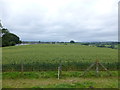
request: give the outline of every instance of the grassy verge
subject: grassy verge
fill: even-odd
[[[4,72],[2,73],[3,77],[1,78],[6,79],[17,79],[21,78],[26,79],[31,79],[46,78],[57,78],[57,74],[58,75],[56,71],[45,71],[41,72],[22,72],[24,73],[18,72]],[[97,76],[95,71],[92,71],[88,72],[83,76],[82,76],[84,72],[82,71],[62,71],[61,78],[72,77],[87,77],[85,78],[90,77],[107,77],[110,75],[108,73],[104,71],[100,71]],[[118,76],[118,72],[116,71],[110,71],[111,76],[113,77],[114,75],[114,77]]]
[[[118,75],[117,71],[111,71],[112,76],[110,76],[105,72],[100,72],[100,76],[95,76],[95,72],[91,72],[86,74],[86,75],[81,77],[81,74],[84,72],[73,71],[75,72],[70,71],[68,72],[64,72],[63,70],[62,75],[62,76],[60,80],[57,79],[57,72],[53,71],[49,72],[25,72],[22,74],[19,72],[4,72],[3,75],[3,88],[117,88],[118,86]]]

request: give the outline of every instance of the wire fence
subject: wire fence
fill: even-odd
[[[18,64],[14,63],[8,64],[3,64],[2,66],[2,70],[3,72],[12,71],[56,71],[61,64],[61,66],[63,71],[82,71],[87,69],[92,63],[88,63],[86,62],[87,63],[83,62],[74,62],[60,63],[42,63],[38,62],[34,63],[36,62],[32,63],[29,63],[27,64],[23,62],[23,63]],[[119,64],[120,64],[119,62],[116,62],[112,63],[101,63],[109,70],[118,70],[119,68]],[[99,70],[102,70],[101,66],[100,68],[99,66]],[[91,69],[93,70],[96,68],[94,67]]]

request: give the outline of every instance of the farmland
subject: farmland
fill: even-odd
[[[49,70],[57,70],[57,66],[58,68],[59,64],[62,64],[63,68],[63,70],[75,70],[73,71],[80,70],[84,70],[92,63],[96,61],[96,59],[104,65],[109,69],[112,70],[116,70],[117,68],[118,62],[117,64],[118,58],[118,51],[117,49],[105,48],[93,47],[81,45],[67,44],[69,45],[44,44],[37,44],[35,45],[30,45],[18,46],[4,47],[3,50],[3,55],[2,59],[3,67],[3,71],[20,71],[21,67],[21,63],[22,63],[24,67],[24,71],[34,71]]]
[[[118,50],[116,49],[106,48],[102,48],[93,46],[89,46],[74,44],[61,45],[59,44],[38,44],[34,45],[30,45],[16,46],[6,47],[2,48],[3,52],[2,63],[2,68],[3,72],[2,75],[3,75],[2,79],[3,79],[2,83],[3,83],[2,87],[5,88],[118,88],[118,71],[117,73],[118,65]],[[85,72],[82,71],[87,69],[90,65],[96,61],[97,60],[110,70],[111,76],[106,72],[102,71],[99,72],[99,76],[96,76],[96,74],[95,70],[92,70],[83,76],[81,75]],[[57,69],[59,65],[62,65],[62,74],[60,79],[58,81],[57,76]],[[21,71],[21,67],[22,65],[23,72],[19,72]],[[102,70],[101,66],[98,68]],[[96,68],[91,68],[94,69]]]

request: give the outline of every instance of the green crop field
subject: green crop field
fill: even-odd
[[[2,48],[3,54],[2,61],[3,67],[3,71],[18,71],[21,69],[21,65],[22,63],[24,67],[24,71],[29,71],[50,70],[57,70],[57,68],[61,63],[63,67],[63,70],[85,70],[89,65],[97,60],[98,60],[106,67],[111,70],[116,70],[118,65],[118,51],[117,49],[105,48],[96,47],[80,45],[68,44],[69,45],[45,44],[35,44],[37,45],[32,45],[16,46],[6,47]]]

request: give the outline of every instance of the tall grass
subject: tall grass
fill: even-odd
[[[3,52],[2,63],[3,71],[20,71],[21,69],[21,65],[22,63],[24,67],[24,71],[33,71],[50,70],[57,70],[57,68],[61,63],[63,68],[63,70],[85,70],[91,64],[97,60],[98,60],[107,68],[111,70],[117,70],[118,68],[118,51],[117,49],[105,48],[92,47],[80,45],[59,45],[43,44],[39,44],[37,45],[33,45],[19,46],[5,47],[3,48]]]

